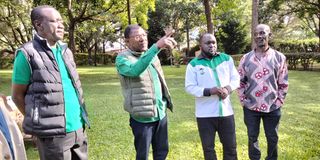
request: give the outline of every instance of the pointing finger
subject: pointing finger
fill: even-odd
[[[175,32],[175,30],[173,29],[171,30],[170,31],[166,33],[165,37],[171,37]]]

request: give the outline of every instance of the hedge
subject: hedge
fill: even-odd
[[[281,52],[285,53],[310,52],[320,52],[320,49],[319,38],[313,38],[311,39],[292,40],[276,40],[272,42],[271,43],[270,45],[277,50]]]
[[[97,64],[101,64],[105,65],[115,63],[115,60],[117,53],[107,53],[105,54],[97,54],[96,59]],[[92,56],[90,60],[89,61],[89,57],[87,53],[76,53],[78,54],[74,54],[75,61],[77,65],[93,65],[94,63],[94,53]],[[9,68],[13,68],[13,65],[14,59],[13,55],[7,55],[9,56],[4,56],[0,57],[0,69]]]
[[[294,70],[298,69],[298,66],[301,65],[304,71],[305,70],[312,70],[313,68],[313,64],[316,63],[320,63],[320,53],[312,52],[308,52],[310,53],[289,53],[285,54],[286,58],[287,58],[288,68]]]
[[[302,67],[303,70],[313,70],[314,68],[314,63],[320,63],[320,53],[314,52],[309,52],[305,53],[286,53],[285,55],[287,60],[288,68],[288,69],[292,70],[296,70]],[[236,66],[238,66],[239,62],[241,59],[243,55],[241,54],[237,54],[239,55],[231,55],[233,58]]]
[[[0,69],[8,68],[12,68],[13,66],[14,59],[13,56],[7,56],[3,57],[0,57]]]
[[[314,68],[314,63],[320,63],[320,53],[318,52],[312,52],[296,53],[290,52],[292,53],[286,53],[285,55],[287,59],[288,67],[289,69],[294,70],[301,68],[304,70],[313,70]],[[97,64],[103,64],[103,65],[116,63],[115,62],[115,60],[117,53],[109,53],[105,54],[97,54],[96,59]],[[91,60],[89,60],[88,55],[89,54],[83,53],[78,53],[74,55],[75,59],[77,65],[89,65],[89,64],[93,65],[94,61],[94,56],[93,54]],[[13,64],[14,61],[13,56],[4,56],[0,58],[0,69],[7,68],[12,68]],[[236,55],[232,55],[233,58],[236,66],[238,66],[239,62],[244,54],[238,54]],[[190,57],[189,59],[185,57],[187,59],[183,59],[186,65],[192,58]]]
[[[96,62],[97,64],[101,64],[105,65],[115,63],[115,59],[117,55],[117,53],[113,53],[113,52],[111,53],[104,53],[106,54],[100,53],[95,56],[97,57],[95,57],[93,53],[90,60],[89,57],[90,56],[86,53],[78,53],[74,55],[75,60],[77,65],[92,65],[94,62],[95,58],[96,58]]]

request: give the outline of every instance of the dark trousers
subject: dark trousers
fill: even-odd
[[[215,135],[217,131],[221,142],[223,146],[223,159],[226,160],[236,160],[237,158],[236,143],[235,126],[234,117],[232,114],[231,116],[223,117],[198,118],[197,119],[198,129],[202,144],[205,160],[215,160],[217,159],[215,149],[215,143],[214,145],[215,139]]]
[[[168,139],[167,118],[168,117],[165,117],[161,120],[156,122],[148,123],[141,123],[137,121],[132,118],[130,118],[130,126],[131,126],[134,137],[134,143],[136,151],[136,160],[148,160],[148,156],[150,145],[151,143],[152,145],[153,155],[153,159],[156,160],[165,160],[167,156],[169,150]]]
[[[81,128],[76,131],[68,133],[63,137],[41,138],[37,137],[37,145],[39,153],[40,159],[43,160],[88,160],[87,138],[87,136],[83,128]]]
[[[258,112],[250,110],[244,107],[243,106],[244,114],[244,121],[247,127],[248,141],[249,154],[249,158],[252,160],[259,160],[261,157],[261,151],[260,151],[258,139],[260,126],[260,121],[262,118],[266,138],[267,140],[267,146],[268,148],[266,160],[276,160],[278,156],[277,148],[278,140],[278,128],[281,115],[281,111],[280,108],[269,113]]]

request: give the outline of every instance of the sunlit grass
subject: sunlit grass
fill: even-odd
[[[122,103],[122,98],[119,80],[114,67],[80,67],[78,69],[82,83],[92,126],[87,131],[89,138],[89,149],[90,159],[99,160],[117,160],[134,159],[135,153],[133,143],[133,138],[129,124],[129,118],[127,113],[123,110]],[[288,96],[282,110],[282,116],[279,131],[280,136],[279,145],[279,160],[316,160],[320,159],[320,119],[320,72],[296,71],[289,71],[289,80],[290,83]],[[169,139],[170,149],[168,157],[169,160],[198,160],[203,159],[201,144],[197,129],[194,113],[194,98],[184,92],[184,82],[185,66],[178,68],[167,66],[164,69],[165,74],[174,103],[174,113],[168,112],[169,128]],[[232,94],[232,100],[235,113],[238,159],[243,160],[248,159],[247,152],[247,137],[246,128],[243,121],[243,116],[242,109],[235,94]],[[0,93],[10,94],[11,70],[0,70]],[[266,141],[263,128],[261,125],[260,136],[260,146],[262,150],[262,158],[266,157]],[[38,153],[31,145],[27,145],[27,152],[29,160],[38,159]],[[216,144],[216,149],[219,159],[222,159],[222,147],[217,137]],[[151,159],[152,155],[148,158]]]

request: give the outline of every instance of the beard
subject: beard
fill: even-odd
[[[210,51],[202,51],[205,57],[211,58],[216,55],[216,51],[212,51],[214,50]]]

